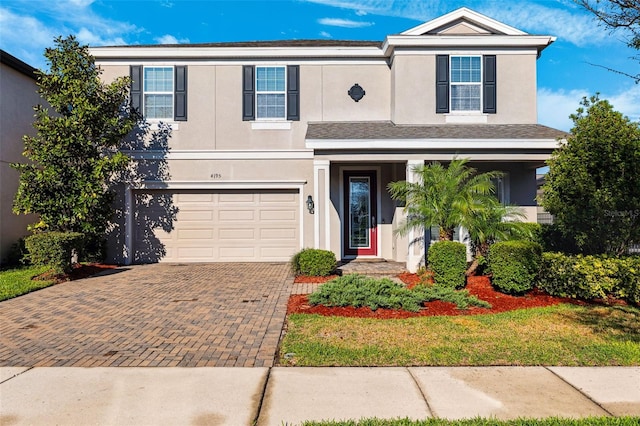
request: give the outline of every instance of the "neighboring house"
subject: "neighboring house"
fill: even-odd
[[[285,261],[303,246],[332,250],[338,259],[369,257],[405,262],[414,271],[422,255],[419,247],[409,244],[417,235],[399,236],[393,233],[403,219],[402,206],[390,199],[386,187],[391,181],[416,179],[411,170],[416,165],[466,156],[479,171],[502,170],[507,174],[497,189],[502,200],[521,206],[530,221],[536,221],[536,168],[541,167],[565,133],[536,123],[536,60],[555,37],[531,35],[464,8],[377,42],[324,40],[301,40],[175,45],[100,47],[90,49],[107,80],[124,75],[132,76],[132,100],[150,122],[166,121],[174,128],[167,149],[132,149],[129,154],[148,170],[155,168],[165,174],[124,183],[120,207],[124,218],[114,225],[109,254],[118,262]]]
[[[18,186],[19,174],[16,170],[10,167],[10,163],[24,162],[22,136],[36,133],[32,125],[34,118],[33,106],[42,102],[37,90],[35,69],[17,58],[0,49],[0,262],[4,261],[11,246],[27,233],[27,225],[34,222],[34,216],[15,215],[12,211],[14,197]]]

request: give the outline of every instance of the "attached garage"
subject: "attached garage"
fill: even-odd
[[[147,190],[133,191],[133,233],[132,250],[134,263],[167,262],[287,261],[300,248],[301,207],[299,191],[295,189],[278,190],[274,189],[246,190],[208,190]]]

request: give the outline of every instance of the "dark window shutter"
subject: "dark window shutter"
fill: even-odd
[[[300,120],[300,112],[299,97],[300,93],[299,74],[299,65],[291,65],[287,67],[287,120],[298,121]]]
[[[436,55],[436,113],[449,113],[449,55]]]
[[[175,82],[174,95],[174,121],[187,121],[187,66],[175,66]]]
[[[135,66],[130,66],[130,76],[131,80],[130,99],[131,108],[138,110],[139,113],[142,113],[141,107],[142,105],[142,66],[138,65],[133,65]]]
[[[483,58],[483,105],[483,112],[489,114],[496,114],[497,110],[496,79],[496,55],[485,55]]]
[[[254,79],[255,66],[247,65],[243,67],[243,96],[242,103],[243,113],[242,117],[243,121],[250,121],[255,119],[255,77]]]

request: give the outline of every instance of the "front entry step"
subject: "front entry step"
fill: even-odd
[[[407,271],[405,262],[388,261],[384,259],[356,259],[354,260],[343,260],[339,263],[338,270],[339,274],[344,275],[352,273],[357,273],[370,276],[394,276]]]

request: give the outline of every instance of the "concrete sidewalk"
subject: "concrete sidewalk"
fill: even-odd
[[[258,368],[110,368],[106,367],[86,368],[65,367],[41,368],[0,367],[0,424],[77,425],[93,424],[106,425],[252,425],[257,418],[257,425],[300,424],[303,420],[340,419],[359,419],[364,417],[425,419],[431,417],[455,419],[479,416],[506,419],[521,417],[539,418],[552,416],[569,417],[640,415],[640,367],[458,367],[372,368],[292,368],[288,367]]]

